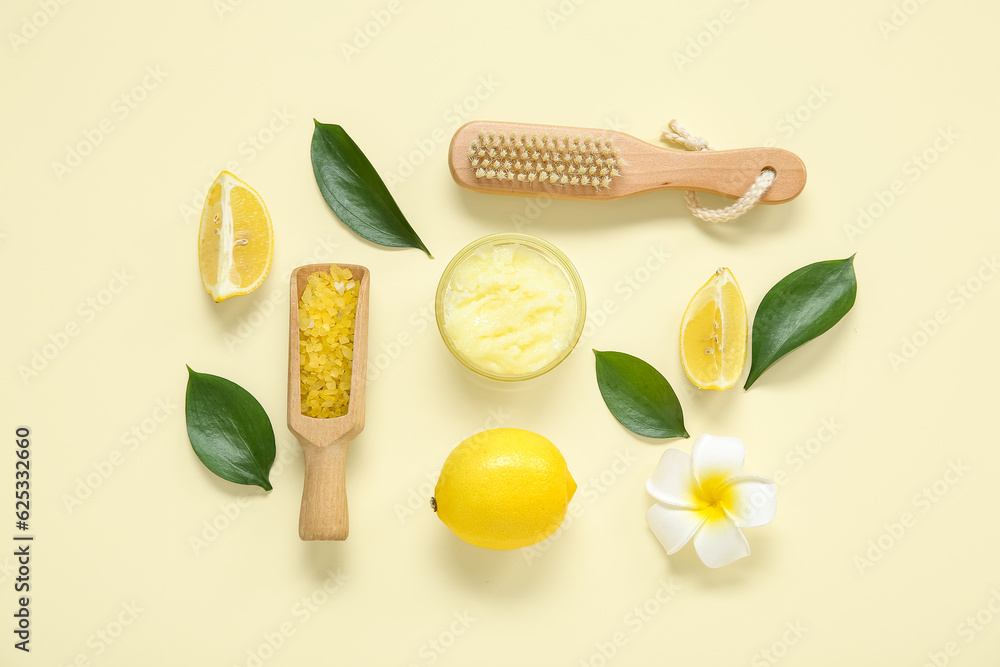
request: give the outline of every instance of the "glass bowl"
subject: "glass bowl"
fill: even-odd
[[[586,302],[583,284],[577,271],[568,257],[552,244],[533,236],[514,233],[499,233],[477,239],[458,252],[444,270],[435,296],[435,312],[438,329],[446,346],[455,358],[467,368],[483,376],[494,380],[511,382],[525,380],[540,376],[556,367],[572,352],[582,333],[586,319]],[[558,269],[565,277],[576,300],[576,311],[573,327],[568,337],[566,346],[542,366],[526,372],[507,374],[481,365],[464,353],[451,337],[446,329],[445,296],[451,286],[456,271],[478,251],[484,248],[508,246],[516,245],[535,252]]]

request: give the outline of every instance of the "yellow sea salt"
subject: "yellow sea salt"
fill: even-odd
[[[308,417],[329,418],[347,415],[350,396],[355,317],[357,307],[359,287],[349,270],[333,265],[330,272],[317,272],[310,275],[299,304],[301,410]]]

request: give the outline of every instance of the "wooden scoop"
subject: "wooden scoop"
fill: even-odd
[[[289,354],[288,379],[288,427],[301,444],[304,456],[305,475],[299,522],[299,535],[302,540],[346,540],[349,529],[345,473],[346,459],[350,443],[364,429],[365,417],[369,303],[369,269],[348,263],[337,265],[350,270],[359,287],[358,301],[354,327],[352,382],[347,415],[335,418],[312,418],[301,413],[299,330],[299,302],[311,273],[330,270],[331,264],[314,264],[299,267],[292,272],[290,283]]]

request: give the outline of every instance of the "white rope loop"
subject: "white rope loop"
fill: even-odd
[[[772,169],[765,169],[757,177],[753,185],[738,199],[730,206],[717,209],[709,209],[701,205],[695,191],[685,191],[685,200],[692,214],[703,221],[716,223],[732,221],[746,213],[759,203],[776,179],[776,172]],[[675,119],[670,121],[667,128],[662,131],[662,140],[682,147],[691,151],[703,151],[714,150],[705,139],[691,134]]]

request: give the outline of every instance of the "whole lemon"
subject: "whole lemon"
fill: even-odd
[[[561,453],[548,439],[527,430],[503,428],[484,431],[465,440],[452,451],[444,463],[432,503],[439,517],[452,532],[468,543],[490,549],[505,550],[530,546],[545,539],[557,530],[565,518],[567,505],[577,488]]]

